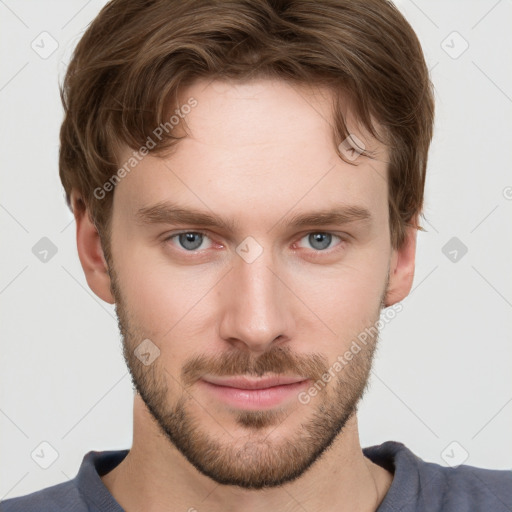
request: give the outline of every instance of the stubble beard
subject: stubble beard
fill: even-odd
[[[265,373],[292,373],[312,377],[313,382],[320,382],[321,376],[330,369],[325,356],[318,354],[295,355],[287,348],[275,346],[255,360],[246,352],[229,352],[214,359],[202,357],[191,359],[183,366],[181,379],[170,375],[157,358],[150,366],[144,366],[134,353],[136,346],[146,337],[132,321],[121,295],[115,272],[111,269],[111,284],[116,303],[119,328],[123,339],[123,355],[130,372],[133,385],[164,435],[198,471],[220,484],[237,486],[247,489],[260,489],[280,486],[301,476],[326,452],[343,430],[350,418],[357,413],[357,406],[367,389],[369,376],[378,339],[378,331],[328,383],[323,385],[316,396],[307,404],[295,403],[286,410],[278,408],[267,410],[240,410],[233,414],[238,431],[242,428],[247,433],[237,438],[230,434],[230,427],[213,420],[207,411],[208,404],[200,404],[193,395],[193,383],[206,367],[214,374],[243,375],[261,375]],[[297,415],[302,415],[306,418],[295,427]],[[207,428],[213,426],[220,434],[215,436]],[[171,401],[172,394],[180,396],[173,405]],[[380,316],[378,311],[371,326],[373,327]],[[174,390],[169,392],[168,381],[174,384]],[[286,432],[287,424],[293,430]],[[385,293],[381,297],[382,308]]]

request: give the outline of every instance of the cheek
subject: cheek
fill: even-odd
[[[387,259],[383,256],[384,252],[374,246],[355,252],[353,256],[335,267],[328,268],[310,267],[308,271],[298,272],[291,279],[294,291],[309,309],[301,309],[308,320],[304,328],[312,332],[325,333],[325,337],[316,338],[324,345],[318,348],[327,352],[332,350],[333,338],[337,345],[344,345],[378,318],[387,271]]]
[[[190,335],[201,325],[201,316],[204,324],[206,299],[212,294],[219,276],[210,269],[189,266],[181,268],[160,261],[151,254],[142,252],[130,255],[130,259],[124,258],[116,266],[123,295],[128,311],[134,322],[147,333],[147,337],[158,339],[168,339],[185,334]]]

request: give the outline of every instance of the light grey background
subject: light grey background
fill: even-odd
[[[404,443],[423,459],[446,465],[460,462],[490,468],[512,467],[512,387],[511,383],[512,329],[512,175],[510,170],[512,122],[512,4],[510,0],[454,1],[399,0],[399,6],[420,37],[436,89],[437,113],[435,137],[430,156],[426,193],[426,232],[418,235],[417,265],[413,292],[403,303],[403,311],[383,330],[369,390],[360,407],[359,419],[362,447],[393,439]],[[65,205],[58,173],[58,133],[62,114],[57,84],[62,79],[72,48],[105,1],[28,1],[0,0],[0,37],[1,175],[0,218],[2,238],[0,289],[1,318],[0,459],[0,499],[22,495],[74,477],[86,452],[131,447],[133,393],[124,361],[113,307],[100,301],[88,288],[77,256],[74,219]],[[44,264],[31,249],[46,236],[58,249]],[[468,248],[467,255],[450,245],[445,252],[458,251],[456,263],[443,253],[443,248],[454,236]],[[31,48],[32,41],[40,53],[50,52],[52,42],[44,30],[59,43],[56,52],[44,59]]]

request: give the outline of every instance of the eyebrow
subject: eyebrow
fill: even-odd
[[[212,213],[186,208],[180,205],[167,201],[163,201],[154,205],[140,208],[136,214],[136,222],[141,225],[166,224],[189,225],[220,228],[232,232],[236,231],[238,224],[232,220],[228,220]],[[276,224],[286,222],[287,227],[298,228],[307,226],[342,225],[358,221],[370,224],[372,220],[372,216],[369,210],[363,206],[353,205],[344,205],[328,209],[323,209],[305,213],[298,213],[285,220],[286,216],[279,220]]]

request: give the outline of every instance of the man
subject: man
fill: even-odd
[[[135,388],[133,445],[129,451],[88,452],[75,480],[1,503],[1,510],[188,511],[274,510],[343,511],[511,510],[512,504],[512,473],[470,467],[446,468],[422,461],[400,442],[360,449],[356,410],[366,388],[376,346],[381,310],[398,306],[411,290],[434,108],[431,86],[420,45],[410,26],[392,5],[384,1],[155,1],[113,0],[101,12],[79,42],[62,87],[65,117],[61,130],[60,176],[77,224],[77,247],[87,282],[97,296],[116,306],[125,357]]]

